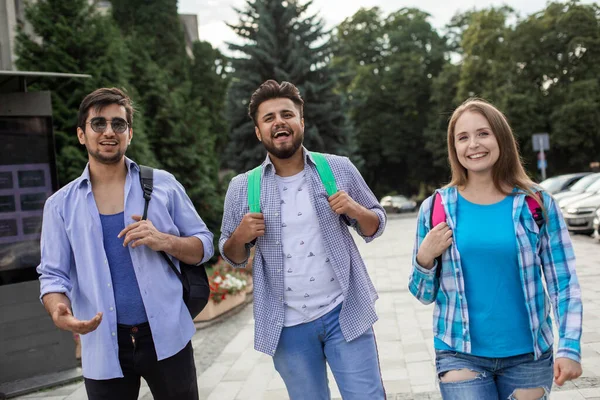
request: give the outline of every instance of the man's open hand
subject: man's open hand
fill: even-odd
[[[51,315],[53,321],[56,326],[61,329],[84,335],[95,330],[98,327],[102,320],[102,313],[100,312],[95,315],[91,320],[85,321],[80,320],[74,317],[69,307],[63,303],[58,303]]]

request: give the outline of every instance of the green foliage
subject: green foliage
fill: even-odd
[[[222,113],[227,80],[224,74],[226,61],[222,55],[207,43],[201,42],[194,44],[192,60],[186,51],[183,28],[177,14],[177,2],[173,0],[162,0],[149,3],[145,0],[128,0],[124,1],[113,1],[113,15],[126,38],[125,42],[128,49],[132,83],[138,90],[148,127],[150,145],[161,167],[172,173],[185,188],[191,200],[211,231],[218,233],[222,216],[223,193],[218,177],[220,158],[216,148],[227,132]],[[159,22],[169,29],[156,29]],[[215,242],[219,235],[215,233]]]
[[[237,11],[241,21],[231,26],[243,44],[229,44],[236,57],[230,61],[206,42],[199,42],[187,51],[175,0],[113,0],[113,16],[100,16],[86,0],[38,0],[25,10],[36,37],[19,30],[17,37],[18,67],[27,70],[91,74],[91,79],[43,79],[32,89],[52,91],[60,184],[64,184],[79,175],[88,157],[76,137],[76,112],[84,95],[101,86],[124,87],[136,103],[133,143],[128,153],[135,161],[169,170],[180,180],[211,229],[218,231],[224,190],[218,178],[221,166],[241,171],[254,167],[264,159],[264,147],[255,139],[253,123],[246,113],[251,93],[266,79],[287,80],[298,86],[305,101],[306,133],[305,144],[309,149],[351,155],[375,193],[423,194],[449,179],[446,140],[448,119],[455,107],[472,95],[488,99],[506,114],[518,140],[530,174],[536,177],[536,156],[531,147],[531,134],[542,132],[550,133],[549,175],[588,169],[589,163],[600,159],[600,6],[575,2],[551,3],[538,12],[523,18],[509,7],[493,7],[457,14],[443,31],[443,37],[430,25],[428,13],[410,7],[385,14],[378,8],[361,9],[330,32],[325,30],[322,19],[310,13],[311,1],[246,0],[245,6]]]
[[[76,130],[78,108],[85,95],[99,87],[114,86],[128,89],[127,54],[118,30],[111,18],[99,15],[86,0],[41,0],[26,6],[25,14],[37,37],[30,37],[23,29],[19,29],[16,40],[17,64],[20,70],[91,74],[92,79],[45,79],[35,85],[32,90],[52,90],[53,120],[56,145],[59,184],[63,185],[79,176],[87,160],[87,155],[77,139]],[[130,149],[144,161],[151,163],[155,160],[144,139],[143,119],[136,119],[136,144]]]
[[[523,157],[532,175],[536,174],[536,153],[532,151],[531,134],[545,132],[550,133],[551,149],[547,154],[549,175],[572,171],[587,170],[590,161],[597,161],[600,136],[598,104],[598,80],[600,64],[600,9],[596,4],[584,5],[574,1],[566,3],[550,3],[545,9],[511,25],[506,22],[516,19],[512,10],[505,8],[469,12],[462,16],[456,17],[454,21],[462,21],[465,28],[461,36],[461,47],[463,59],[459,83],[458,102],[474,94],[487,98],[505,112],[521,145]]]
[[[427,179],[432,161],[431,153],[426,150],[424,132],[429,123],[432,106],[432,82],[440,73],[445,63],[446,45],[428,21],[429,15],[417,9],[404,8],[385,17],[378,8],[360,9],[354,16],[343,21],[336,31],[334,66],[347,71],[340,81],[339,89],[347,97],[351,107],[350,117],[356,129],[360,155],[364,160],[363,174],[367,182],[378,196],[395,190],[405,193],[416,192],[422,180]]]
[[[312,2],[268,0],[248,0],[244,10],[238,10],[240,24],[230,26],[243,41],[242,45],[230,44],[231,50],[241,53],[241,57],[231,60],[235,71],[228,95],[228,118],[231,129],[227,150],[228,166],[239,171],[249,170],[260,163],[266,154],[262,145],[255,139],[253,123],[247,114],[248,103],[251,95],[265,80],[289,81],[298,87],[305,102],[305,146],[314,151],[323,151],[350,156],[354,150],[352,135],[345,116],[341,97],[333,91],[336,84],[336,75],[329,65],[330,49],[327,32],[323,30],[323,22],[315,15],[307,15]]]

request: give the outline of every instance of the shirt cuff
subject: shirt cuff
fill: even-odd
[[[568,358],[581,364],[581,359],[580,342],[577,340],[560,338],[559,343],[558,350],[557,350],[555,358]]]
[[[202,242],[203,246],[203,257],[201,261],[196,264],[196,265],[200,265],[206,262],[213,256],[214,252],[214,246],[211,240],[207,237],[201,234],[197,234],[192,236],[197,238]]]
[[[418,264],[415,256],[415,260],[413,261],[413,265],[414,267],[418,272],[426,277],[431,277],[429,276],[435,275],[437,269],[438,263],[437,259],[434,259],[434,266],[430,269],[425,268]]]
[[[230,238],[222,238],[219,244],[219,248],[221,255],[225,261],[229,264],[234,268],[245,268],[248,263],[248,262],[250,255],[250,250],[252,246],[251,244],[245,244],[246,253],[246,257],[244,261],[240,263],[236,263],[231,260],[226,256],[224,251],[223,249],[225,242]]]
[[[39,298],[41,303],[43,304],[43,297],[48,294],[55,293],[61,293],[65,295],[69,300],[72,304],[72,300],[70,294],[69,289],[67,288],[63,285],[56,283],[58,284],[53,284],[46,286],[43,288],[41,290]]]
[[[383,211],[377,208],[368,209],[368,210],[375,213],[379,219],[379,223],[378,227],[376,231],[373,235],[367,236],[363,234],[361,230],[357,220],[348,218],[351,222],[351,225],[355,228],[358,234],[364,239],[367,244],[372,241],[381,235],[385,229],[386,221],[385,215]]]

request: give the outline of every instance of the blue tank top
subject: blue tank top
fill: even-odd
[[[533,342],[519,268],[517,243],[512,216],[513,197],[509,196],[497,203],[489,205],[481,205],[472,203],[458,194],[456,227],[453,233],[460,256],[468,308],[470,334],[472,343],[471,354],[478,356],[494,358],[508,357],[533,352]],[[453,350],[440,340],[435,339],[435,349]]]
[[[147,317],[131,258],[128,248],[123,246],[124,238],[117,238],[118,234],[124,229],[124,213],[110,215],[100,215],[102,225],[104,246],[110,270],[115,300],[115,306],[117,314],[117,323],[128,325],[135,325],[147,322]]]

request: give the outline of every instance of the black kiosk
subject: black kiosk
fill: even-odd
[[[36,269],[40,259],[39,243],[43,208],[46,199],[58,189],[52,122],[51,92],[27,92],[27,84],[42,77],[69,79],[90,77],[85,75],[34,72],[0,71],[0,189],[0,391],[9,397],[80,377],[81,373],[75,354],[75,345],[72,334],[56,328],[39,301],[39,284]]]

